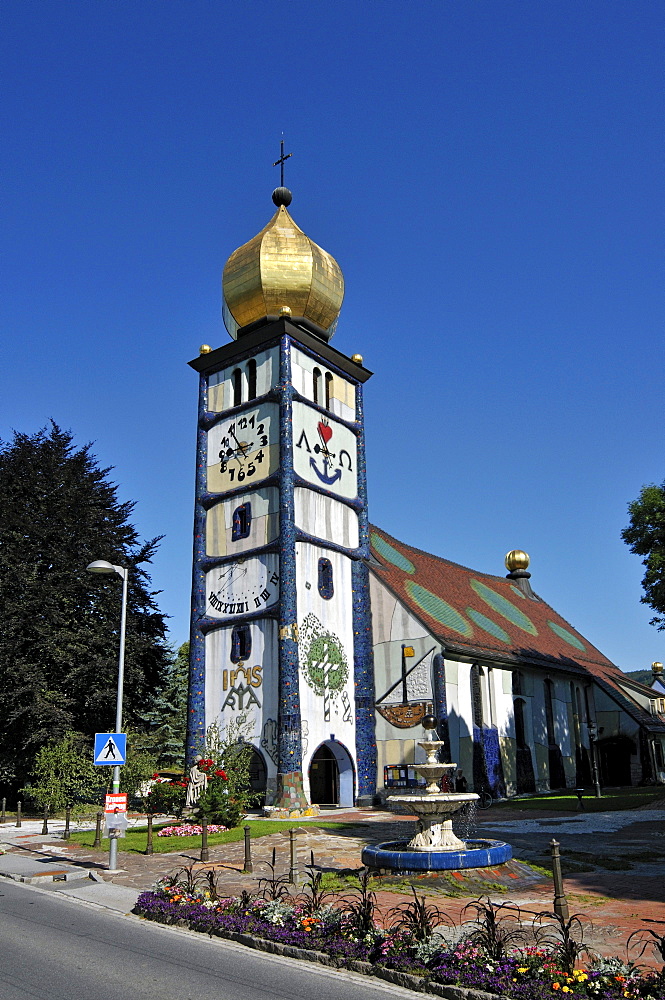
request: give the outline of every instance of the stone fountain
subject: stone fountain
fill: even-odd
[[[416,832],[410,841],[393,842],[365,847],[362,852],[362,863],[370,868],[406,872],[452,870],[493,866],[509,860],[512,856],[512,849],[507,843],[493,840],[460,840],[452,830],[452,817],[466,804],[475,803],[479,797],[475,792],[441,792],[441,779],[446,772],[455,772],[456,763],[439,763],[437,757],[443,742],[432,738],[437,719],[429,713],[422,721],[428,737],[417,744],[425,751],[426,762],[414,765],[415,770],[427,782],[424,789],[410,793],[389,796],[386,801],[395,812],[417,816]]]

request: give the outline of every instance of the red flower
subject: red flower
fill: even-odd
[[[157,779],[159,778],[159,774],[158,773],[154,773],[153,775],[153,779]]]
[[[228,780],[226,772],[222,769],[217,769],[214,773],[215,777],[219,777],[223,780]]]

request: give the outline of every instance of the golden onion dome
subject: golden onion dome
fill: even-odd
[[[658,661],[654,661],[651,666],[652,672],[654,676],[659,676],[663,674],[663,666],[662,662]]]
[[[283,186],[272,192],[277,211],[265,228],[247,243],[234,251],[225,265],[222,281],[224,322],[232,337],[236,337],[237,329],[269,315],[290,315],[306,318],[326,331],[329,338],[333,334],[344,296],[344,282],[341,270],[335,259],[306,236],[293,220],[287,210],[291,200],[291,192]]]
[[[505,555],[505,565],[509,572],[513,572],[519,570],[525,570],[528,568],[530,561],[528,554],[521,550],[512,550]]]

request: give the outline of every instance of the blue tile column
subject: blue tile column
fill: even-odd
[[[432,665],[433,675],[432,681],[433,685],[434,713],[437,719],[437,728],[439,739],[444,742],[442,760],[452,763],[447,707],[445,679],[445,659],[443,654],[439,653],[434,656]]]
[[[299,673],[295,537],[292,408],[294,391],[291,381],[291,339],[285,334],[280,340],[280,371],[277,392],[280,408],[280,463],[279,480],[280,502],[280,598],[278,656],[279,669],[278,680],[278,806],[300,808],[308,806],[302,790],[302,734],[299,689]]]
[[[358,472],[358,498],[362,506],[358,512],[359,532],[359,558],[352,562],[352,617],[354,640],[354,676],[356,731],[357,800],[359,805],[371,805],[376,792],[377,772],[377,753],[375,729],[375,697],[372,626],[369,584],[369,532],[363,398],[362,384],[356,384],[356,404]]]
[[[204,422],[207,409],[208,390],[207,377],[201,373],[199,384],[198,428],[197,433],[195,501],[193,544],[192,600],[190,626],[190,656],[186,756],[187,766],[193,765],[201,750],[205,734],[205,639],[200,626],[206,609],[205,572],[203,568],[206,554],[206,511],[201,501],[207,489],[207,433]]]

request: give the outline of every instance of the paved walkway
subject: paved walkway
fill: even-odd
[[[606,813],[566,814],[502,808],[479,814],[476,835],[506,840],[513,845],[515,861],[495,869],[409,879],[382,878],[376,895],[383,913],[412,894],[411,883],[458,922],[469,900],[488,896],[497,902],[511,900],[532,913],[552,909],[553,889],[551,877],[524,864],[547,865],[553,836],[560,842],[570,914],[581,913],[592,922],[586,933],[589,944],[602,954],[626,957],[625,941],[632,931],[647,925],[662,931],[665,927],[643,921],[665,921],[665,811],[656,809]],[[139,892],[151,887],[157,879],[186,866],[216,868],[220,894],[235,895],[244,889],[256,892],[258,879],[266,876],[274,848],[278,874],[287,874],[289,869],[289,835],[283,829],[252,842],[253,874],[243,872],[244,848],[243,842],[210,847],[210,865],[201,865],[198,850],[148,856],[119,852],[120,871],[108,872],[108,854],[61,840],[62,822],[49,822],[50,836],[41,836],[41,821],[25,822],[20,831],[10,824],[0,825],[0,843],[8,852],[0,857],[0,874],[20,877],[69,895],[129,912]],[[359,871],[362,845],[406,838],[414,822],[387,812],[371,810],[334,810],[320,817],[348,823],[344,830],[321,828],[316,819],[296,821],[298,864],[303,874],[313,855],[316,868],[342,876]]]

